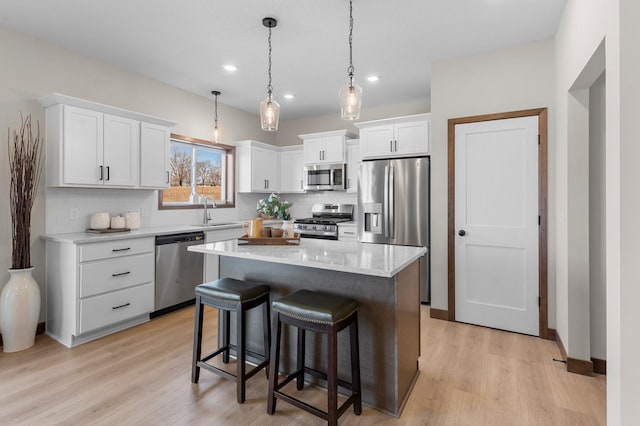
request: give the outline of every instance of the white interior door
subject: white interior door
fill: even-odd
[[[539,336],[538,214],[538,116],[533,116],[455,125],[455,316],[458,321]]]

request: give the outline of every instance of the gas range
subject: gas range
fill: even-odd
[[[295,219],[294,224],[294,232],[299,233],[302,238],[310,238],[336,240],[338,239],[338,223],[349,221],[353,220],[353,216],[354,204],[314,204],[312,208],[312,218]]]

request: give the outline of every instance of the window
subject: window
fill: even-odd
[[[204,197],[212,197],[217,207],[235,207],[234,178],[234,163],[235,147],[221,144],[216,144],[203,140],[172,134],[171,138],[170,159],[170,187],[160,191],[158,199],[159,209],[179,209],[202,208]],[[208,199],[207,204],[212,205],[212,200]]]

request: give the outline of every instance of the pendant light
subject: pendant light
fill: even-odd
[[[341,88],[339,92],[339,96],[341,101],[341,116],[343,120],[355,120],[359,118],[360,114],[362,94],[362,88],[358,85],[354,83],[353,75],[354,71],[352,53],[353,23],[353,13],[352,0],[349,0],[349,13],[350,17],[349,32],[349,61],[348,74],[349,80],[346,85]]]
[[[221,135],[221,133],[220,129],[218,125],[218,105],[217,101],[218,97],[221,93],[220,91],[215,91],[215,90],[211,92],[215,97],[214,122],[213,135],[212,142],[214,143],[218,143]]]
[[[269,29],[268,44],[268,83],[267,87],[268,95],[266,99],[261,102],[260,107],[261,126],[263,131],[276,131],[278,127],[279,113],[279,104],[273,99],[272,94],[273,89],[272,85],[271,66],[272,68],[271,54],[272,50],[271,39],[272,28],[276,27],[277,23],[277,19],[267,17],[262,20],[263,25]]]

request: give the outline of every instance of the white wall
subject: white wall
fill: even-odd
[[[345,121],[340,118],[338,98],[336,94],[336,114],[303,118],[294,120],[282,121],[276,134],[276,139],[275,144],[283,146],[302,144],[302,140],[297,136],[302,134],[344,129],[358,135],[358,130],[351,121]],[[363,88],[363,108],[359,119],[354,122],[360,122],[415,114],[426,113],[430,111],[430,100],[427,98],[418,99],[414,101],[369,108],[366,107],[366,94],[367,88]]]
[[[567,249],[567,222],[571,220],[567,207],[568,194],[573,190],[563,172],[572,159],[566,136],[570,133],[567,100],[568,92],[600,44],[604,39],[606,55],[606,108],[605,118],[606,131],[606,265],[607,369],[607,422],[612,425],[635,425],[640,415],[640,364],[640,341],[637,337],[637,328],[640,323],[640,312],[637,308],[640,292],[638,281],[640,274],[639,250],[640,229],[637,225],[640,214],[640,194],[637,188],[640,180],[640,145],[637,141],[637,119],[640,114],[640,88],[637,83],[640,72],[639,39],[640,2],[636,0],[568,0],[556,37],[557,167],[557,199],[556,214],[558,218],[557,242],[558,330],[562,339],[567,339],[567,323],[571,313],[566,298],[569,292],[567,275],[570,253]],[[566,349],[571,352],[571,345]]]
[[[605,182],[605,134],[606,130],[605,115],[605,74],[603,73],[590,88],[589,93],[589,243],[590,333],[590,357],[605,360],[606,358],[606,269],[605,260],[606,246],[605,221],[606,217]]]
[[[4,147],[7,127],[15,128],[19,125],[20,113],[32,114],[34,121],[39,120],[44,134],[44,111],[35,100],[39,97],[54,92],[65,94],[168,119],[179,123],[172,132],[198,138],[209,139],[214,100],[206,93],[201,97],[163,83],[69,51],[43,41],[0,27],[0,49],[3,65],[0,69],[0,131],[0,138]],[[36,268],[34,276],[44,291],[44,244],[39,238],[42,234],[83,230],[88,226],[88,214],[97,210],[105,210],[114,213],[140,209],[144,214],[142,220],[143,226],[198,222],[200,211],[157,211],[156,191],[101,189],[97,190],[48,188],[41,187],[32,216],[32,262]],[[273,144],[275,134],[261,131],[258,116],[224,106],[222,95],[219,105],[220,124],[224,127],[222,142],[246,139],[254,139]],[[10,266],[10,222],[8,202],[8,166],[6,155],[0,155],[0,287],[9,280],[7,271]],[[239,197],[237,209],[218,209],[214,214],[221,220],[235,219],[251,209],[246,197]],[[69,207],[77,207],[80,212],[80,220],[69,221]],[[45,225],[45,197],[47,221]]]
[[[447,292],[447,205],[448,201],[447,184],[447,120],[453,118],[542,107],[549,108],[549,212],[553,212],[554,206],[553,199],[555,191],[553,176],[555,160],[553,148],[555,143],[554,50],[552,41],[544,41],[436,63],[432,66],[432,140],[431,173],[432,183],[431,206],[431,255],[432,307],[447,310],[448,297]],[[554,244],[555,223],[553,214],[549,214],[549,326],[554,328],[555,320]]]

